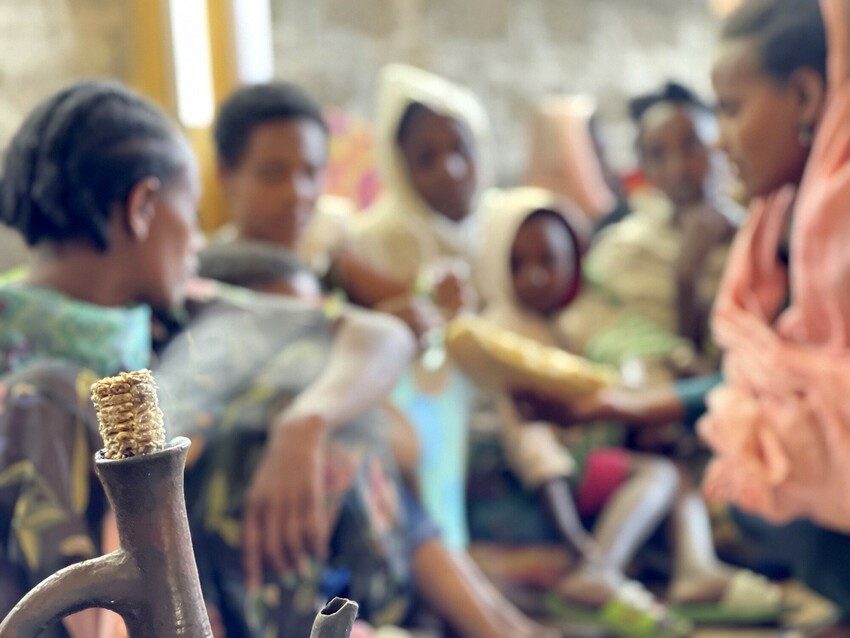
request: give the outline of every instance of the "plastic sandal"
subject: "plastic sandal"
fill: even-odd
[[[747,626],[775,626],[781,622],[783,614],[786,610],[780,588],[763,577],[748,570],[740,570],[731,579],[721,600],[716,603],[693,603],[671,604],[670,607],[679,615],[698,625],[726,626],[730,625]]]
[[[654,597],[640,584],[631,581],[622,586],[615,598],[599,608],[589,607],[567,602],[553,592],[546,597],[544,604],[548,612],[560,618],[573,622],[589,624],[604,628],[610,633],[621,638],[686,638],[693,630],[692,624],[656,601]]]

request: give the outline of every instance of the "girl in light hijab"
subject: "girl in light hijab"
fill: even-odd
[[[680,488],[676,472],[668,461],[655,457],[637,455],[618,447],[616,429],[597,425],[570,429],[560,438],[552,426],[560,421],[556,411],[525,394],[498,398],[503,446],[509,465],[526,487],[539,495],[568,545],[581,557],[580,567],[561,584],[560,593],[569,601],[600,605],[618,597],[625,583],[624,570],[637,549],[666,513],[673,511],[673,571],[668,598],[688,614],[692,604],[719,604],[717,611],[745,622],[754,612],[767,618],[778,609],[778,591],[764,580],[747,571],[737,571],[719,562],[715,553],[705,506],[698,494],[683,482]],[[480,271],[488,276],[482,289],[487,303],[484,318],[497,325],[551,347],[575,350],[569,331],[569,317],[585,310],[577,301],[582,282],[580,246],[566,207],[543,189],[522,188],[491,195],[485,205]],[[584,529],[579,515],[598,517],[592,538]]]
[[[375,266],[406,282],[412,292],[418,283],[438,277],[445,287],[436,286],[437,302],[453,311],[461,304],[460,288],[474,252],[477,238],[475,207],[486,176],[482,166],[483,146],[488,127],[485,111],[472,93],[441,78],[413,67],[395,64],[384,68],[381,74],[378,101],[378,160],[384,192],[371,210],[364,216],[357,243],[362,254],[369,256]],[[446,284],[446,263],[452,264],[450,284]]]
[[[503,449],[509,466],[528,490],[538,494],[570,549],[581,558],[579,566],[559,587],[566,600],[600,607],[616,597],[619,588],[626,582],[624,571],[631,558],[671,506],[677,483],[675,469],[664,460],[635,457],[620,449],[594,449],[584,440],[565,447],[546,420],[525,418],[513,399],[505,395],[497,399]],[[487,306],[483,317],[494,324],[555,348],[564,346],[556,321],[579,293],[581,276],[579,243],[572,225],[551,193],[542,189],[521,188],[490,195],[486,204],[485,233],[478,271],[487,274],[483,290]],[[593,537],[585,531],[580,516],[600,516]]]

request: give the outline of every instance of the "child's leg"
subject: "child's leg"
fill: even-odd
[[[705,502],[685,471],[680,470],[682,486],[676,500],[673,517],[673,528],[674,572],[669,593],[669,600],[680,603],[696,603],[717,602],[723,598],[732,579],[743,571],[721,562],[716,555],[710,520]],[[761,600],[768,606],[774,605],[780,596],[779,588],[760,578]],[[757,583],[752,578],[749,582],[752,596],[757,596],[752,589]]]
[[[582,558],[593,552],[595,548],[594,542],[591,536],[584,527],[577,510],[571,487],[567,477],[553,479],[547,482],[541,487],[540,493],[548,512],[559,532],[568,543],[573,551]]]
[[[553,638],[561,634],[556,630],[546,629],[526,618],[495,590],[469,565],[464,564],[464,560],[454,555],[436,538],[421,543],[414,555],[414,579],[421,598],[463,638]]]
[[[673,465],[664,459],[635,455],[630,457],[630,476],[605,505],[593,534],[596,547],[596,555],[587,559],[581,567],[565,579],[560,589],[562,594],[569,599],[592,605],[600,605],[613,597],[626,578],[623,574],[627,564],[670,509],[678,488],[678,476]]]
[[[714,601],[721,598],[734,570],[720,562],[715,552],[709,517],[705,503],[698,491],[687,484],[677,497],[673,514],[673,528],[674,572],[670,590],[670,599],[680,602],[701,602]]]

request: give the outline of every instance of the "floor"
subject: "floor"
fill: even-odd
[[[513,550],[506,554],[497,546],[479,545],[472,548],[471,553],[487,575],[505,590],[506,594],[529,613],[539,617],[542,611],[539,606],[539,594],[533,593],[536,587],[551,585],[552,574],[543,574],[540,569],[540,558],[556,573],[564,569],[563,551],[559,548],[548,549],[538,548],[529,553]],[[701,629],[694,632],[695,638],[850,638],[850,630],[834,630],[829,634],[816,633],[827,627],[837,611],[833,605],[801,584],[792,581],[781,584],[786,605],[792,609],[783,618],[783,629],[750,629],[741,627],[725,629]],[[506,583],[507,574],[514,576],[520,575],[531,588],[513,586]]]

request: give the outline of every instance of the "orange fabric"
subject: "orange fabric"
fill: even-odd
[[[821,0],[829,39],[829,91],[826,107],[797,197],[789,186],[753,204],[748,221],[736,240],[715,308],[713,327],[717,343],[725,350],[724,365],[725,383],[708,397],[708,412],[700,424],[700,432],[716,453],[707,473],[704,487],[709,498],[732,501],[747,510],[780,523],[803,516],[829,528],[850,533],[850,83],[848,77],[850,18],[847,0]],[[786,216],[793,206],[790,273],[777,261],[777,253]],[[780,313],[790,289],[791,305]]]

